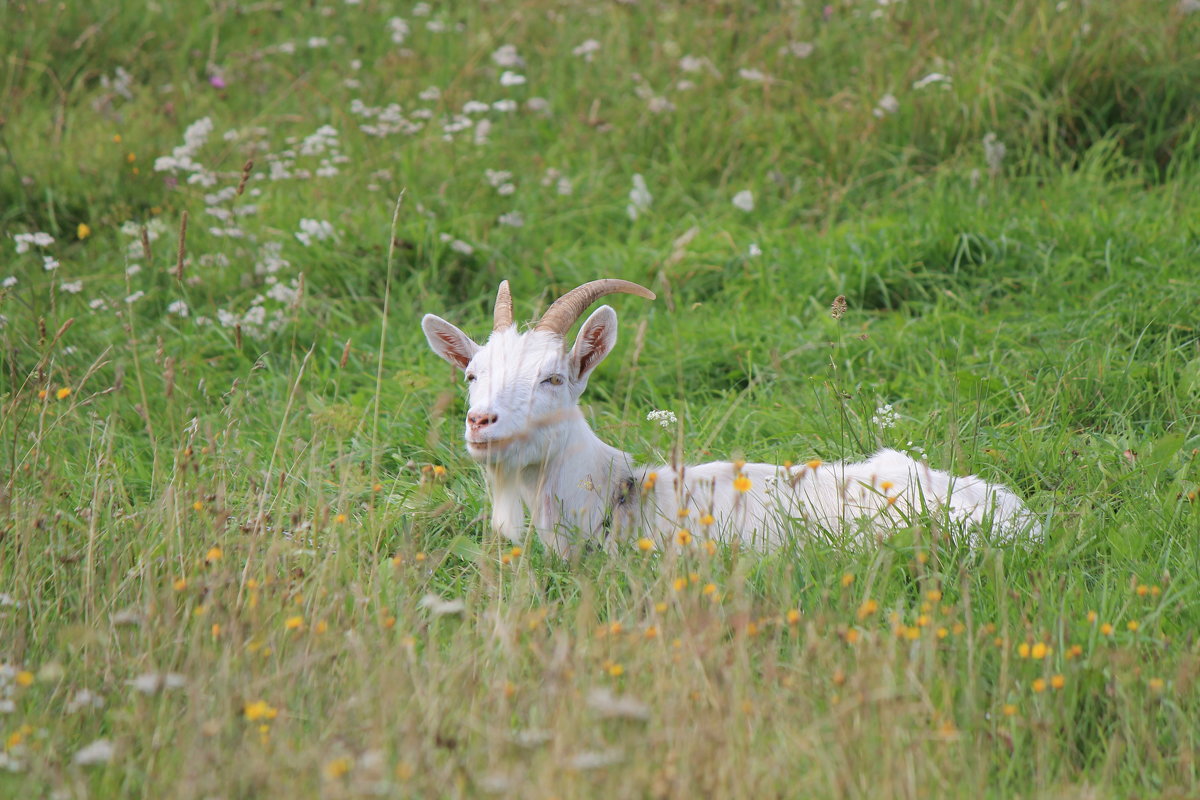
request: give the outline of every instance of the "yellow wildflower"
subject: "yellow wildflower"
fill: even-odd
[[[811,469],[815,470],[822,466],[823,462],[821,459],[813,459],[808,461],[807,466]]]
[[[713,524],[715,520],[712,514],[706,513],[700,517],[699,522],[702,526],[709,526]]]
[[[301,630],[303,627],[303,617],[298,615],[287,618],[285,622],[285,629],[290,630]]]
[[[1038,678],[1032,682],[1031,687],[1035,693],[1043,693],[1047,687],[1046,679]]]
[[[894,487],[894,483],[891,481],[883,481],[881,484],[881,489],[886,492],[890,490]]]
[[[680,546],[686,546],[692,542],[692,534],[686,529],[679,529],[676,534],[676,539]]]
[[[788,610],[785,616],[786,620],[789,625],[797,625],[801,617],[801,614],[799,610],[794,608]]]
[[[750,491],[752,487],[752,483],[750,479],[744,475],[738,475],[735,479],[733,484],[735,490],[741,493],[745,493]]]
[[[72,390],[68,387],[63,387],[57,390],[56,395],[57,399],[62,400],[66,398],[71,394]]]
[[[278,713],[277,709],[271,706],[265,700],[257,700],[245,706],[243,710],[245,719],[252,722],[266,720],[272,720],[276,718]]]
[[[1020,658],[1029,658],[1031,654],[1031,648],[1028,643],[1022,642],[1018,647],[1017,653]]]
[[[707,583],[702,590],[703,595],[711,595],[715,593],[717,588],[714,583]]]
[[[1010,717],[1016,715],[1017,711],[1017,706],[1014,704],[1008,703],[1003,705],[1002,710],[1001,708],[1003,714]]]
[[[181,577],[176,579],[173,583],[173,589],[177,592],[183,591],[187,586],[187,580]]]
[[[857,612],[858,619],[862,620],[878,611],[878,603],[874,600],[868,599],[861,604]]]
[[[707,555],[712,556],[717,552],[717,543],[713,540],[709,539],[704,542],[703,546],[705,551]]]
[[[645,553],[654,549],[654,543],[651,539],[643,537],[638,540],[637,545],[638,549]]]
[[[848,587],[854,582],[855,578],[854,574],[850,573],[845,573],[841,578],[841,583],[842,587]]]
[[[944,627],[939,627],[936,632],[937,638],[942,639],[946,638],[949,634],[949,630]]]
[[[345,523],[348,519],[346,513],[340,513],[335,516],[335,522],[339,524]]]
[[[1155,677],[1148,680],[1148,686],[1150,690],[1156,693],[1161,693],[1165,687],[1165,683],[1163,679]]]
[[[644,491],[648,492],[654,490],[657,479],[657,475],[655,472],[649,472],[646,476],[643,486]]]
[[[687,585],[687,579],[683,577],[680,577],[675,580],[673,584],[675,591],[682,591]]]
[[[15,677],[15,681],[17,685],[24,688],[32,685],[34,681],[34,675],[31,671],[25,670],[21,670]]]
[[[1035,659],[1043,659],[1052,651],[1045,643],[1037,642],[1032,647],[1030,651],[1030,656]]]
[[[445,476],[447,472],[446,468],[441,465],[435,465],[433,468],[433,472],[434,476],[440,478]]]
[[[205,559],[206,563],[213,563],[222,559],[223,555],[222,548],[214,546],[206,554]]]
[[[1050,682],[1051,687],[1056,690],[1062,689],[1065,685],[1065,676],[1061,674],[1056,674],[1051,677]]]
[[[79,223],[77,226],[77,238],[81,240],[88,238],[92,232],[90,227],[85,223]]]
[[[194,511],[199,511],[203,510],[203,502],[199,500],[193,502],[192,507]]]
[[[1129,620],[1126,625],[1127,629],[1131,632],[1136,632],[1140,627],[1140,623],[1136,620]]]
[[[1088,610],[1086,618],[1088,623],[1093,623],[1097,621],[1098,616],[1097,612],[1093,610]]]
[[[328,762],[324,765],[323,772],[327,780],[336,780],[341,778],[347,774],[351,769],[352,763],[351,759],[344,757],[339,757]]]
[[[1114,630],[1113,626],[1109,623],[1103,623],[1100,627],[1100,634],[1107,636],[1111,636]]]
[[[606,670],[611,677],[619,677],[624,674],[624,669],[622,665],[618,663],[610,663]]]
[[[846,631],[845,636],[845,641],[849,644],[854,644],[859,640],[860,634],[858,630],[853,628]]]

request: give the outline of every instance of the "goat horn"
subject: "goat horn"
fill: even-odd
[[[535,327],[535,330],[550,332],[562,336],[597,299],[608,294],[621,293],[633,294],[652,300],[656,297],[653,292],[637,284],[628,281],[616,279],[603,279],[586,283],[566,293],[552,304]]]
[[[513,325],[513,306],[508,281],[504,280],[500,284],[497,294],[494,309],[494,332],[501,332]]]

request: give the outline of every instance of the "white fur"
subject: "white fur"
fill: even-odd
[[[1041,531],[1032,512],[1008,489],[973,476],[955,478],[893,450],[883,449],[864,462],[782,466],[717,462],[683,468],[635,466],[630,455],[603,443],[589,428],[577,404],[592,371],[615,346],[617,323],[614,309],[603,305],[585,321],[570,352],[559,336],[541,331],[520,332],[514,326],[494,334],[480,347],[456,327],[431,314],[421,323],[433,350],[469,375],[468,418],[493,420],[482,427],[466,422],[467,452],[483,466],[492,500],[492,529],[515,542],[524,540],[527,515],[543,544],[568,559],[586,542],[646,536],[665,546],[684,528],[697,538],[736,539],[757,549],[773,549],[793,537],[826,536],[853,541],[885,536],[925,512],[966,530],[972,538],[990,522],[995,538],[1006,539],[1025,532],[1035,536]],[[739,476],[750,480],[745,492],[734,487]]]

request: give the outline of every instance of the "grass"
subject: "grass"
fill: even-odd
[[[1198,245],[1200,17],[1175,4],[938,2],[805,4],[460,4],[393,12],[368,0],[354,4],[7,4],[0,8],[0,282],[0,417],[0,795],[69,797],[416,796],[1192,797],[1198,792],[1200,620]],[[646,459],[663,458],[677,442],[644,418],[652,408],[679,414],[686,457],[777,461],[865,456],[880,445],[923,448],[934,466],[1010,484],[1048,521],[1038,546],[971,550],[915,527],[874,548],[850,551],[804,537],[784,553],[623,551],[562,564],[532,541],[518,552],[486,533],[483,481],[460,447],[461,389],[426,346],[416,323],[429,310],[482,334],[498,280],[511,280],[519,313],[531,317],[565,288],[600,275],[636,279],[660,293],[657,303],[617,298],[623,341],[590,382],[586,411],[600,435]],[[191,154],[209,188],[154,168],[206,116],[214,130]],[[654,198],[633,220],[626,210],[636,173]],[[475,112],[462,130],[452,117],[470,100],[519,106]],[[303,245],[301,219],[329,222],[335,234]],[[16,235],[37,232],[55,241],[18,254]],[[884,402],[900,414],[893,429],[870,422]],[[76,757],[100,739],[114,748],[87,765]],[[190,217],[179,278],[179,220]],[[441,615],[428,594],[464,605]],[[840,321],[828,313],[838,294],[850,308]],[[572,51],[590,38],[599,44],[591,60]],[[496,63],[508,43],[525,63]],[[934,71],[952,79],[912,88]],[[750,189],[753,212],[731,202]],[[528,82],[501,86],[506,68]]]

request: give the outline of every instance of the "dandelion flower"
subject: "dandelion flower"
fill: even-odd
[[[1050,682],[1051,687],[1056,690],[1062,689],[1066,684],[1065,676],[1061,674],[1056,674],[1051,677]]]
[[[702,590],[703,595],[711,595],[715,593],[717,589],[716,585],[712,583],[707,583]]]
[[[717,550],[717,543],[713,540],[710,539],[705,541],[703,546],[706,554],[712,556],[716,554]]]
[[[684,546],[685,547],[691,543],[693,536],[687,529],[679,529],[676,534],[676,539],[680,546]]]
[[[63,387],[57,390],[56,395],[57,399],[62,400],[66,398],[71,394],[72,390],[68,387]]]
[[[81,240],[88,238],[92,232],[90,227],[85,223],[79,223],[77,227],[77,238]]]
[[[296,615],[288,618],[285,622],[285,629],[290,630],[301,630],[303,627],[303,617]]]
[[[1088,623],[1093,623],[1097,621],[1098,616],[1097,612],[1093,610],[1088,610],[1086,618]]]
[[[1161,693],[1165,687],[1164,679],[1155,677],[1148,680],[1148,686],[1150,690],[1156,693]]]
[[[813,459],[806,462],[807,467],[814,470],[822,466],[823,462],[821,459]]]
[[[861,604],[857,612],[858,619],[862,620],[872,615],[877,612],[879,607],[877,601],[870,599],[868,599]]]
[[[699,523],[703,526],[710,526],[715,522],[713,515],[709,513],[706,513],[699,518]]]
[[[855,579],[855,575],[852,573],[844,573],[840,580],[842,587],[849,587],[853,583]]]
[[[643,552],[648,552],[654,549],[654,543],[651,539],[643,537],[638,540],[637,545],[638,549]]]
[[[683,577],[678,577],[673,583],[673,587],[675,591],[682,591],[687,585],[687,579]]]
[[[1030,650],[1030,656],[1034,659],[1043,659],[1051,652],[1051,648],[1041,642],[1039,642],[1034,644]]]
[[[1045,679],[1041,678],[1036,678],[1031,685],[1032,691],[1036,693],[1041,693],[1045,691],[1047,687],[1047,683]]]
[[[1017,712],[1017,705],[1010,703],[1006,703],[1008,704],[1004,704],[1001,710],[1004,715],[1010,717],[1015,716]]]
[[[1100,633],[1105,636],[1111,636],[1114,630],[1113,626],[1109,623],[1103,623],[1100,627]]]
[[[789,625],[795,625],[799,622],[801,615],[799,610],[794,608],[787,611],[785,617],[786,620]]]
[[[344,513],[340,513],[336,515],[335,520],[336,523],[341,524],[345,523],[347,520],[347,515]]]
[[[752,487],[752,482],[746,475],[738,475],[735,479],[733,485],[735,490],[740,493],[745,493],[750,491]]]
[[[624,672],[624,667],[618,663],[612,663],[608,665],[607,670],[606,670],[611,677],[620,677]]]
[[[1031,652],[1031,648],[1028,643],[1022,642],[1018,647],[1018,656],[1023,659],[1030,657]]]
[[[174,591],[179,592],[183,591],[187,586],[187,580],[181,577],[176,579],[173,583],[173,587]]]
[[[1128,631],[1132,632],[1136,632],[1140,627],[1140,623],[1136,620],[1129,620],[1126,625]]]
[[[221,548],[213,546],[206,554],[205,559],[206,563],[213,563],[222,559],[223,557],[223,552]]]

